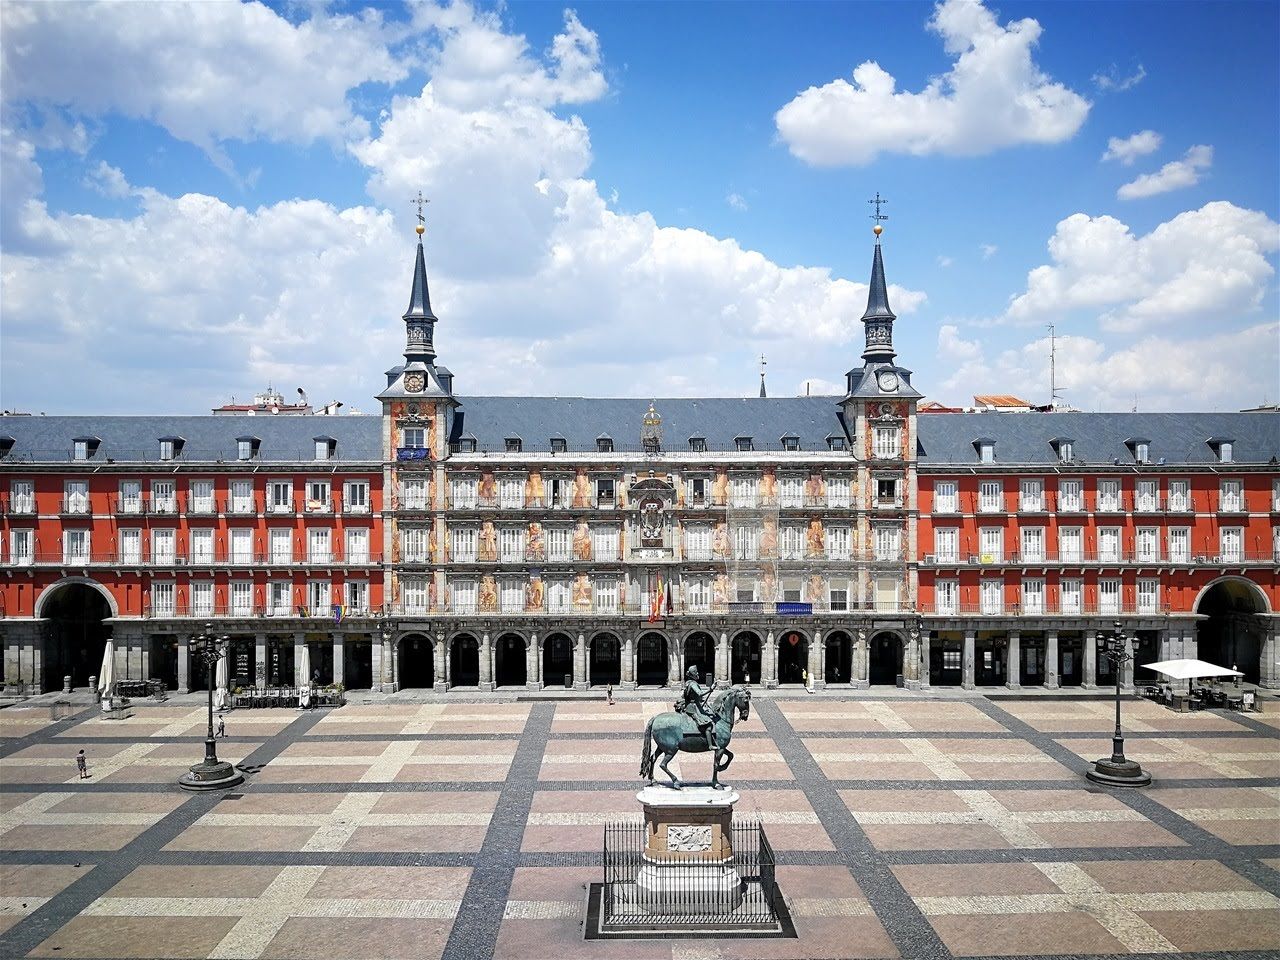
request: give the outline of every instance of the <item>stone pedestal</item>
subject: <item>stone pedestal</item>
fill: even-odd
[[[636,795],[644,810],[646,841],[642,864],[636,879],[640,906],[653,913],[665,915],[727,913],[737,909],[742,901],[742,879],[736,867],[732,845],[732,814],[740,795],[730,788],[688,787],[680,790],[650,785]]]

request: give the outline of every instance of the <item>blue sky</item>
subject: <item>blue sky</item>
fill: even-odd
[[[900,358],[926,396],[954,403],[988,391],[1048,399],[1046,323],[1056,324],[1064,400],[1084,409],[1231,409],[1280,398],[1280,311],[1275,274],[1280,227],[1280,4],[981,3],[955,0],[940,4],[513,4],[495,7],[205,4],[143,19],[148,5],[4,4],[0,405],[44,412],[194,412],[273,383],[366,410],[398,351],[412,255],[412,194],[430,195],[427,243],[440,353],[462,393],[743,395],[756,388],[755,356],[767,354],[772,394],[833,389],[861,352],[860,316],[872,251],[866,199],[878,191],[888,199],[885,250]],[[76,390],[51,385],[48,369],[74,367]]]

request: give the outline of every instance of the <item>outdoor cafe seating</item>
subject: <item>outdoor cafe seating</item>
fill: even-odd
[[[1144,689],[1144,695],[1180,712],[1204,709],[1257,710],[1257,687],[1242,681],[1242,672],[1193,659],[1180,659],[1143,665],[1166,679]]]

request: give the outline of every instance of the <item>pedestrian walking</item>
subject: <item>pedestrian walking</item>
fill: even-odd
[[[90,775],[87,770],[87,760],[85,750],[81,748],[76,757],[76,763],[79,773],[80,779],[88,778]]]
[[[226,738],[225,723],[225,716],[219,715],[217,720],[217,724],[215,732],[215,738]]]
[[[612,686],[611,684],[607,684],[607,705],[614,705]]]

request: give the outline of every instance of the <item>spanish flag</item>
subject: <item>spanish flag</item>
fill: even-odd
[[[651,594],[651,607],[649,615],[648,622],[652,623],[661,619],[666,606],[665,602],[666,598],[664,585],[661,577],[659,575],[656,585]]]

